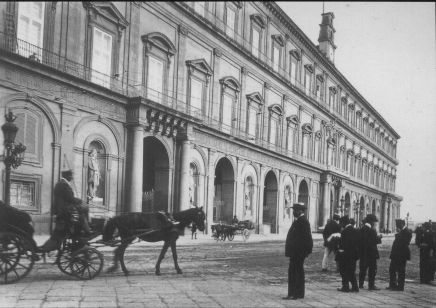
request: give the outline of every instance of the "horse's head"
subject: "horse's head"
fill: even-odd
[[[199,231],[204,231],[205,227],[205,220],[206,216],[203,210],[203,207],[192,209],[196,212],[195,213],[193,217],[193,221],[196,225]]]

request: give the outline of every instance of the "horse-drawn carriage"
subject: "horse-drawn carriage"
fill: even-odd
[[[90,225],[94,231],[94,235],[88,238],[82,237],[80,225],[73,217],[67,225],[69,231],[57,251],[55,265],[65,274],[84,280],[93,279],[102,271],[104,261],[102,253],[97,250],[98,247],[108,245],[115,247],[114,264],[111,269],[116,269],[120,261],[123,272],[127,275],[128,271],[124,263],[124,254],[127,247],[136,239],[153,242],[164,241],[164,245],[156,265],[156,274],[160,275],[160,264],[167,250],[171,245],[176,271],[182,273],[177,263],[176,242],[179,235],[178,228],[183,229],[192,222],[196,223],[200,231],[204,230],[205,214],[201,208],[174,213],[174,217],[179,223],[179,227],[169,228],[162,228],[156,227],[156,217],[159,217],[154,213],[129,213],[111,218],[103,229],[103,224]],[[14,283],[25,277],[32,269],[35,262],[41,259],[42,253],[38,248],[33,238],[34,231],[31,218],[29,214],[6,205],[0,201],[0,284]],[[99,235],[103,235],[103,241],[94,241]]]
[[[249,220],[245,220],[232,224],[227,224],[221,223],[215,224],[211,226],[212,232],[212,237],[218,241],[221,240],[225,242],[226,238],[230,241],[234,240],[235,235],[241,235],[244,241],[248,240],[250,236],[251,232],[254,228],[254,224]]]
[[[41,259],[41,255],[33,238],[34,231],[30,215],[24,212],[3,204],[0,205],[0,284],[4,284],[16,282],[25,277],[32,269],[35,262]],[[99,274],[103,266],[103,255],[95,248],[90,246],[87,238],[82,237],[77,223],[71,222],[68,227],[68,233],[57,252],[55,263],[62,272],[66,274],[83,280],[92,279]]]

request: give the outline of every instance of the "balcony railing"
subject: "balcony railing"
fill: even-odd
[[[50,67],[81,79],[86,80],[110,89],[121,94],[127,95],[127,85],[118,77],[105,74],[73,61],[48,50],[19,39],[12,35],[8,35],[3,32],[0,32],[0,49],[7,52],[15,54],[30,60]]]

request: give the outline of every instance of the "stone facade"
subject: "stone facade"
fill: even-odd
[[[326,31],[330,43],[320,42],[320,47],[315,46],[274,2],[41,2],[32,4],[35,16],[20,2],[2,2],[0,7],[3,30],[0,37],[0,98],[1,120],[6,112],[13,111],[18,117],[16,121],[22,133],[16,137],[28,147],[24,163],[12,173],[11,204],[31,212],[39,233],[47,233],[50,228],[53,189],[62,169],[71,168],[75,173],[74,184],[77,196],[89,202],[92,217],[106,217],[129,211],[183,210],[193,206],[204,206],[209,231],[212,224],[221,221],[230,222],[235,214],[239,220],[252,219],[259,233],[285,233],[294,219],[289,206],[298,201],[308,204],[308,218],[314,231],[322,229],[328,218],[341,209],[359,221],[368,213],[375,213],[380,219],[380,228],[393,230],[395,218],[399,217],[401,197],[395,193],[397,161],[396,154],[398,135],[333,65],[334,51],[333,37]],[[89,154],[92,148],[98,151],[99,179],[94,198],[89,198]],[[41,40],[26,39],[23,23],[29,17],[40,27],[31,30],[41,34]],[[332,22],[333,13],[325,20]]]

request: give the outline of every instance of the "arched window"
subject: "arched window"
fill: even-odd
[[[87,196],[90,204],[102,206],[106,204],[106,171],[107,159],[106,150],[101,142],[97,140],[93,140],[89,145],[88,149],[88,157],[87,180]]]
[[[143,83],[145,87],[147,98],[156,102],[163,103],[165,102],[167,92],[169,71],[172,58],[176,52],[176,50],[172,42],[165,35],[155,32],[141,37],[144,44],[144,68]]]

